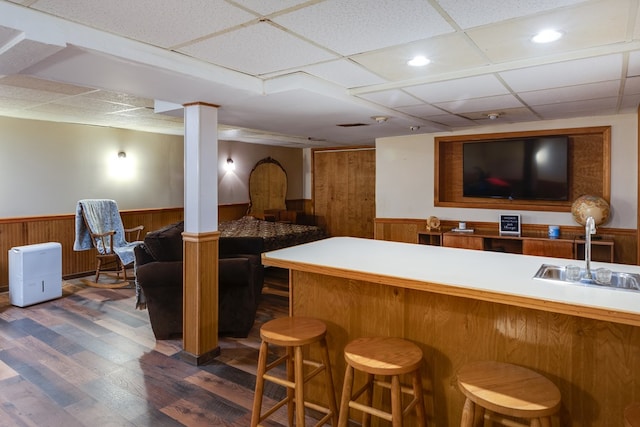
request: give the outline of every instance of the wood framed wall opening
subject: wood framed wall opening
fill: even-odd
[[[611,126],[596,127],[485,134],[435,137],[435,195],[434,206],[447,207],[526,210],[569,212],[573,201],[581,195],[588,194],[602,197],[606,200],[610,201]],[[463,192],[463,142],[477,142],[548,135],[566,135],[569,141],[568,163],[569,179],[569,196],[567,201],[518,200],[472,197],[464,197]]]

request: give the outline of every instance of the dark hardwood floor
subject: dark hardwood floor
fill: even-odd
[[[247,339],[220,338],[221,355],[210,364],[198,368],[180,360],[181,341],[156,341],[150,327],[147,311],[134,310],[134,289],[102,289],[86,287],[77,280],[65,282],[62,298],[23,308],[10,305],[7,293],[0,294],[0,426],[92,426],[249,426],[259,343],[259,326],[271,318],[287,315],[288,303],[286,298],[276,295],[263,295],[255,326]],[[265,404],[284,395],[281,387],[273,385],[266,389]],[[286,416],[282,410],[266,426],[286,425]]]

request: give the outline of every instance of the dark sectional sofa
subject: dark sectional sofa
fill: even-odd
[[[184,229],[183,221],[147,234],[142,245],[135,248],[137,282],[145,296],[151,324],[156,339],[178,338],[182,336],[183,320],[183,250],[182,233]],[[263,250],[263,239],[250,237],[219,238],[219,336],[246,337],[253,325],[263,286],[264,269],[261,263],[261,254]]]

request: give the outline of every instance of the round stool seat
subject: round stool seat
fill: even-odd
[[[267,322],[261,327],[260,332],[261,339],[273,344],[286,347],[295,346],[300,346],[316,342],[326,336],[326,326],[324,322],[312,318],[296,317],[282,317]]]
[[[391,337],[366,337],[353,340],[345,347],[344,354],[346,361],[356,369],[369,373],[377,375],[399,375],[412,372],[418,369],[422,362],[423,354],[421,350],[417,345],[402,339]]]
[[[624,411],[624,417],[625,427],[640,427],[640,402],[635,402],[626,407]]]
[[[460,369],[457,380],[460,389],[465,396],[476,404],[488,410],[504,415],[523,418],[539,418],[551,416],[558,411],[561,401],[561,394],[555,384],[545,377],[529,369],[511,364],[492,361],[471,362]]]
[[[325,415],[315,425],[323,425],[330,421],[335,426],[338,421],[338,411],[330,364],[330,358],[326,340],[327,328],[324,322],[317,319],[301,317],[283,317],[266,322],[260,329],[261,342],[259,351],[254,398],[250,427],[257,427],[280,408],[286,405],[289,426],[305,427],[305,409],[310,408]],[[321,373],[324,373],[327,399],[327,407],[305,399],[305,384]],[[265,380],[286,388],[286,396],[263,412],[262,408]],[[303,348],[311,344],[319,346],[321,362],[304,357]],[[286,348],[286,353],[272,362],[268,362],[269,344]],[[286,376],[271,370],[282,364],[286,364]]]
[[[418,346],[404,339],[392,337],[364,337],[353,340],[346,345],[344,351],[344,356],[347,363],[345,374],[338,427],[347,427],[349,420],[349,409],[353,408],[362,412],[362,426],[369,427],[371,415],[391,422],[394,427],[403,425],[403,419],[411,410],[415,410],[415,425],[421,427],[426,426],[426,414],[420,369],[423,362],[423,352]],[[390,412],[379,405],[380,401],[373,403],[374,387],[390,391]],[[367,374],[365,384],[354,392],[353,388],[356,370]],[[405,374],[411,375],[411,385],[403,385],[400,378]],[[405,405],[403,401],[403,395],[408,395],[412,397],[411,401]],[[383,377],[376,380],[376,376]]]

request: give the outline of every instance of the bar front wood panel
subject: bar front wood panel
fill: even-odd
[[[375,335],[404,337],[418,344],[425,354],[426,366],[423,370],[423,380],[436,426],[459,425],[464,399],[455,384],[455,374],[464,363],[475,360],[498,360],[526,366],[546,376],[559,387],[563,398],[559,425],[601,427],[621,424],[623,410],[630,402],[640,399],[640,328],[632,326],[446,295],[312,273],[292,271],[291,310],[293,315],[312,316],[326,321],[328,328],[328,341],[336,384],[342,384],[345,365],[342,353],[347,342],[358,337]],[[318,386],[311,393],[318,393]]]

